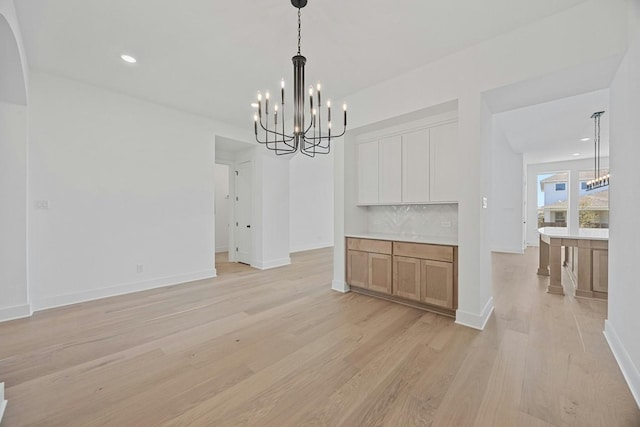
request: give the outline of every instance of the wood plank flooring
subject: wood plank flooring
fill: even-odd
[[[495,312],[483,332],[456,325],[448,318],[354,293],[342,294],[331,291],[332,251],[325,249],[292,255],[293,265],[264,272],[218,259],[218,278],[43,311],[30,318],[0,324],[0,381],[5,381],[9,403],[2,426],[450,426],[640,426],[640,414],[602,334],[607,302],[545,294],[546,279],[536,275],[537,252],[531,249],[524,255],[494,254]]]

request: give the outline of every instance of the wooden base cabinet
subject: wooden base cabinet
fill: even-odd
[[[382,297],[450,315],[454,315],[457,307],[456,297],[457,285],[457,247],[436,245],[347,238],[347,283],[366,294],[365,290],[372,291],[372,295]]]
[[[369,253],[368,264],[369,271],[368,284],[368,288],[374,291],[390,294],[392,293],[392,255]]]
[[[347,241],[347,283],[350,285],[368,289],[377,292],[392,294],[392,243],[388,241],[349,238]]]
[[[421,301],[442,307],[454,309],[454,302],[453,263],[428,260],[423,260],[421,263]]]
[[[393,259],[393,294],[401,297],[419,301],[421,298],[421,260],[413,258],[394,256]]]

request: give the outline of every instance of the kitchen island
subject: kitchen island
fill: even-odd
[[[606,299],[608,288],[608,229],[581,229],[576,233],[571,233],[565,228],[545,227],[539,229],[540,238],[538,275],[551,277],[546,291],[553,294],[564,295],[564,289],[562,285],[562,266],[568,267],[569,276],[572,280],[575,296]],[[564,249],[564,262],[562,261],[563,247]]]

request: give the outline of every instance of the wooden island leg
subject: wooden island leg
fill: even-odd
[[[545,242],[540,235],[539,252],[539,266],[537,274],[543,276],[549,276],[549,244]]]
[[[561,239],[555,239],[551,238],[549,245],[549,260],[550,282],[547,288],[548,293],[560,295],[564,295],[564,290],[561,283],[562,271],[561,253],[562,253]]]

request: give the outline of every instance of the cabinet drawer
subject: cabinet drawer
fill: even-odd
[[[391,255],[392,253],[392,241],[377,240],[367,239],[351,238],[347,238],[347,249],[352,250],[377,253]]]
[[[394,255],[399,256],[424,259],[448,262],[453,262],[454,258],[454,248],[449,246],[444,246],[424,244],[401,242],[393,242],[393,251]]]

